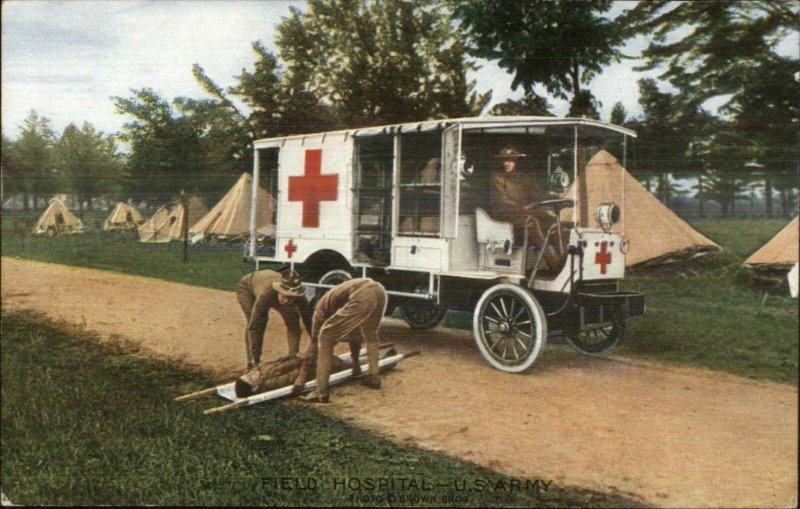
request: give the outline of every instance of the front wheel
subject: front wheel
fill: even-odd
[[[527,289],[514,284],[504,283],[493,286],[484,292],[477,305],[473,320],[473,332],[476,343],[483,357],[490,365],[502,371],[516,373],[522,372],[533,366],[546,342],[547,332],[546,316],[539,303]]]

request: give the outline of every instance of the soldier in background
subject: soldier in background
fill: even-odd
[[[258,365],[261,357],[264,333],[268,323],[268,316],[270,309],[274,309],[283,317],[287,330],[288,355],[298,354],[301,336],[300,320],[310,334],[313,309],[305,298],[305,291],[298,273],[294,271],[289,271],[283,274],[269,270],[260,270],[246,275],[240,280],[237,297],[247,320],[247,328],[245,334],[245,341],[247,353],[247,370],[251,369]]]
[[[387,295],[382,285],[368,278],[360,278],[347,281],[331,289],[319,300],[314,311],[310,346],[299,374],[294,383],[295,390],[299,390],[307,380],[310,368],[315,357],[317,362],[316,374],[317,388],[302,399],[311,402],[327,403],[329,399],[329,379],[334,355],[333,351],[336,343],[347,340],[350,345],[352,359],[359,359],[361,343],[366,343],[369,371],[362,381],[362,385],[378,390],[382,385],[378,377],[379,369],[379,346],[378,330],[387,305]],[[356,362],[353,369],[353,375],[360,375],[360,364]]]

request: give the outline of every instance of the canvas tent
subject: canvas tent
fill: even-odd
[[[33,234],[48,234],[50,235],[81,232],[83,228],[82,222],[68,210],[62,201],[58,199],[54,199],[39,218],[33,230]]]
[[[605,150],[601,150],[590,159],[584,170],[565,192],[563,197],[573,199],[577,184],[577,197],[576,208],[588,221],[584,224],[594,227],[598,226],[594,213],[600,204],[614,202],[622,209],[621,221],[612,228],[617,233],[623,233],[631,244],[626,257],[626,266],[653,266],[698,256],[721,249],[718,245],[697,231],[657,199],[623,168],[617,159]],[[564,209],[561,214],[564,221],[572,218],[572,209]]]
[[[229,191],[208,213],[190,227],[189,234],[193,241],[212,236],[224,239],[244,238],[249,232],[250,215],[252,196],[252,178],[250,174],[244,173]],[[259,186],[257,190],[256,223],[256,228],[259,234],[267,236],[274,235],[274,224],[272,219],[275,208],[275,200],[264,188]]]
[[[168,234],[168,219],[170,215],[170,211],[168,206],[162,206],[143,224],[139,227],[138,232],[140,242],[155,243],[165,243],[170,241]]]
[[[782,229],[771,239],[763,246],[745,260],[744,264],[755,267],[765,266],[790,268],[794,264],[798,262],[800,248],[798,247],[800,223],[800,216],[796,216],[791,222]]]
[[[143,220],[141,214],[132,206],[123,202],[118,202],[114,209],[105,221],[103,226],[103,230],[112,232],[119,231],[136,231]]]
[[[188,216],[187,224],[190,225],[209,211],[200,198],[194,197],[189,197],[187,201],[188,212],[180,202],[170,209],[166,206],[160,208],[147,223],[143,224],[139,229],[140,242],[148,242],[161,243],[181,239],[182,227],[184,219],[184,214]]]

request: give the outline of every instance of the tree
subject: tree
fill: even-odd
[[[107,192],[114,184],[113,178],[119,174],[120,166],[114,138],[97,131],[90,123],[85,122],[79,130],[73,123],[67,126],[54,147],[54,167],[63,174],[77,197],[79,204],[79,214],[83,218],[84,202],[88,203],[91,210],[91,198],[102,192]]]
[[[34,208],[36,204],[35,199],[41,194],[53,192],[57,187],[53,181],[52,153],[55,136],[46,117],[40,117],[36,110],[31,110],[21,129],[20,134],[14,143],[8,168],[9,180],[13,179],[17,181],[24,194],[23,200],[26,211],[31,205],[29,201],[32,195],[34,198]]]
[[[797,153],[798,104],[796,83],[793,76],[800,64],[795,51],[790,58],[779,54],[777,47],[800,30],[800,4],[793,2],[777,2],[762,0],[727,0],[715,2],[641,2],[618,19],[620,28],[628,29],[628,35],[647,34],[651,42],[643,52],[645,63],[639,70],[663,69],[659,78],[667,81],[678,90],[672,97],[672,108],[676,111],[697,110],[707,99],[716,98],[723,102],[718,112],[725,118],[702,127],[687,122],[686,128],[694,127],[706,139],[695,138],[694,152],[706,170],[721,173],[718,196],[725,198],[724,210],[731,210],[741,187],[740,176],[747,166],[764,166],[763,187],[766,193],[767,209],[771,214],[773,181],[779,175],[796,172],[798,162]]]
[[[617,102],[613,107],[610,114],[610,123],[622,126],[627,122],[627,112],[621,102]]]
[[[579,2],[552,1],[542,2],[530,0],[511,1],[501,0],[448,0],[461,30],[471,45],[469,50],[473,56],[498,61],[498,65],[514,74],[512,89],[522,86],[527,93],[531,92],[535,84],[542,84],[554,96],[571,100],[570,115],[597,118],[598,103],[589,91],[583,88],[604,66],[618,58],[617,46],[623,42],[622,34],[609,19],[602,15],[611,8],[611,0],[595,0]]]
[[[448,19],[434,0],[411,2],[400,0],[309,0],[307,14],[293,8],[290,15],[278,25],[276,41],[285,64],[285,83],[306,84],[300,91],[308,91],[322,103],[331,107],[340,126],[392,123],[432,118],[455,117],[478,114],[489,100],[489,94],[479,95],[474,91],[474,81],[467,81],[467,71],[476,69],[475,64],[466,58],[465,47],[453,33]]]
[[[800,5],[795,2],[777,2],[770,0],[730,0],[710,2],[672,2],[660,0],[648,2],[641,2],[617,19],[619,28],[626,31],[626,35],[643,34],[650,36],[650,44],[642,53],[646,63],[639,70],[664,69],[659,78],[670,83],[682,92],[679,99],[697,104],[711,97],[732,94],[726,103],[734,104],[745,99],[751,87],[758,84],[752,81],[752,71],[758,71],[764,62],[772,58],[778,45],[800,29]]]
[[[292,75],[282,72],[275,55],[268,51],[259,40],[252,45],[256,58],[254,73],[248,72],[244,68],[238,78],[238,85],[228,88],[228,93],[239,97],[253,110],[246,122],[252,139],[264,137],[284,136],[318,130],[324,130],[334,125],[330,109],[323,105],[308,88],[309,78],[298,69]]]
[[[550,110],[551,106],[546,99],[532,92],[524,95],[520,100],[508,100],[503,103],[497,104],[491,109],[490,114],[498,116],[507,115],[521,115],[544,116],[550,117],[554,116]]]

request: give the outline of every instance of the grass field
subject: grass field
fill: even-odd
[[[648,310],[644,317],[631,321],[618,351],[623,354],[647,357],[722,370],[744,376],[798,384],[798,301],[789,298],[785,287],[765,287],[752,280],[741,262],[787,224],[787,219],[770,220],[740,220],[705,222],[695,225],[699,230],[724,248],[723,252],[709,259],[695,261],[671,270],[629,273],[625,282],[626,288],[646,293]],[[20,223],[33,224],[34,219],[2,214],[2,255],[116,271],[226,290],[234,290],[239,277],[252,269],[243,260],[241,246],[190,246],[188,263],[180,263],[181,247],[179,243],[156,245],[137,243],[133,234],[110,235],[97,232],[63,237],[30,237]],[[470,329],[471,317],[464,314],[450,313],[443,326]]]
[[[198,418],[201,410],[213,402],[173,403],[173,396],[213,385],[209,377],[181,370],[175,366],[138,357],[131,345],[104,343],[32,315],[3,313],[1,322],[2,404],[2,490],[13,503],[27,505],[155,505],[406,506],[627,507],[638,505],[623,497],[550,484],[550,479],[516,479],[440,454],[398,444],[302,405],[266,404],[217,417]]]

